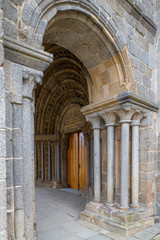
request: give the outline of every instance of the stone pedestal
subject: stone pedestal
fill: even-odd
[[[138,209],[132,208],[127,211],[122,211],[115,207],[111,207],[110,205],[99,203],[91,202],[86,205],[86,209],[82,212],[81,213],[81,219],[88,222],[96,225],[101,228],[103,228],[109,231],[108,236],[106,233],[106,236],[111,237],[115,239],[127,239],[129,238],[138,232],[144,229],[153,225],[154,223],[154,218],[152,217],[148,217],[148,212],[145,210],[141,208]]]

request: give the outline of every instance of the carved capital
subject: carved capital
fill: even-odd
[[[131,120],[136,111],[137,111],[134,107],[130,106],[125,106],[116,110],[116,114],[119,116],[121,124],[123,122],[131,122]]]
[[[82,130],[84,137],[85,142],[86,141],[90,140],[92,133],[92,124],[89,122],[88,121],[82,129]]]
[[[44,75],[40,72],[37,73],[36,71],[31,72],[27,70],[23,70],[22,74],[23,82],[23,98],[27,98],[31,100],[33,100],[33,90],[36,86],[36,84],[41,84],[42,80],[42,75]]]
[[[115,125],[117,117],[117,115],[113,112],[102,111],[102,112],[99,113],[99,114],[103,119],[105,122],[105,124],[106,126]]]
[[[92,128],[95,129],[101,129],[102,127],[102,120],[98,115],[97,113],[89,115],[86,116],[86,120],[92,123]]]

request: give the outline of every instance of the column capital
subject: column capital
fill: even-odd
[[[132,105],[128,105],[118,108],[114,111],[118,116],[120,120],[120,123],[129,122],[134,120],[138,120],[141,121],[142,119],[142,118],[146,117],[146,114],[142,109]]]
[[[33,70],[27,68],[27,69],[24,68],[22,72],[23,88],[23,98],[27,98],[31,100],[33,100],[33,89],[37,86],[35,85],[40,84],[42,83],[42,79],[43,73],[39,71]]]
[[[120,122],[120,123],[129,122],[127,123],[131,122],[131,119],[135,112],[136,111],[134,107],[129,106],[125,106],[123,107],[122,107],[116,110],[116,114],[119,116]]]
[[[97,113],[94,114],[86,115],[86,120],[92,123],[92,128],[95,129],[101,129],[102,127],[102,120]]]
[[[92,131],[92,126],[90,122],[87,122],[82,129],[82,130],[84,137],[85,142],[91,139]]]
[[[114,126],[116,122],[117,116],[115,113],[116,112],[111,112],[103,111],[99,113],[99,114],[105,122],[105,126]]]

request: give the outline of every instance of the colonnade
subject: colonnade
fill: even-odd
[[[103,111],[99,113],[88,115],[86,117],[87,120],[91,122],[93,127],[94,143],[94,202],[101,202],[101,179],[100,172],[101,174],[100,163],[100,131],[102,127],[102,119],[104,120],[107,131],[107,203],[112,206],[114,203],[114,154],[115,150],[114,143],[114,130],[116,125],[120,123],[121,129],[121,166],[120,189],[120,210],[128,210],[130,206],[134,208],[138,208],[139,206],[138,193],[139,195],[139,128],[141,120],[144,116],[142,112],[135,109],[121,108],[113,112],[107,112]],[[129,173],[129,137],[130,127],[132,127],[132,160],[131,169],[132,177],[131,192],[131,206],[129,203],[128,181]]]

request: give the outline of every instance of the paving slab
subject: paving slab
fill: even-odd
[[[92,237],[86,239],[88,240],[111,240],[111,239],[102,235],[99,235],[95,236]]]
[[[135,237],[142,240],[150,240],[156,235],[153,233],[148,232],[145,230],[143,231],[142,231],[134,235],[134,237]]]
[[[121,240],[125,239],[106,230],[99,228],[92,224],[83,221],[79,219],[80,213],[85,207],[86,201],[81,195],[74,194],[74,191],[68,192],[62,191],[59,189],[46,188],[38,187],[36,190],[36,221],[38,236],[38,240],[114,240],[112,239]],[[158,223],[136,234],[127,240],[160,240],[160,223]]]

